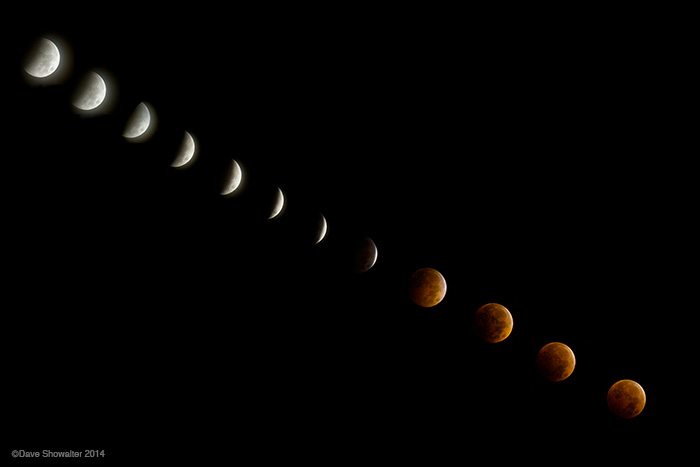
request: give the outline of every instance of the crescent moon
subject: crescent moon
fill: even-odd
[[[179,168],[184,166],[190,162],[195,155],[197,149],[195,140],[193,136],[189,132],[185,131],[184,137],[177,155],[173,162],[172,161],[171,167]]]
[[[221,192],[221,195],[225,196],[230,194],[234,192],[240,186],[242,179],[242,171],[239,165],[236,160],[232,160],[232,161],[226,181],[224,187]]]
[[[105,99],[107,91],[106,85],[104,79],[98,74],[94,72],[89,72],[83,80],[73,100],[73,105],[78,109],[86,111],[93,110],[102,104]]]
[[[59,66],[61,57],[58,47],[51,41],[43,37],[32,51],[32,57],[26,63],[24,70],[30,75],[37,78],[44,78],[54,73]]]
[[[324,216],[322,214],[321,216],[321,222],[322,222],[318,237],[314,243],[314,244],[318,244],[319,243],[323,240],[326,235],[327,231],[327,222]]]
[[[142,101],[136,108],[127,122],[123,134],[124,138],[133,139],[141,136],[148,130],[151,123],[151,114],[147,105]]]
[[[285,202],[285,198],[282,190],[278,187],[277,189],[278,191],[275,203],[270,215],[267,219],[272,219],[278,216],[284,207]]]

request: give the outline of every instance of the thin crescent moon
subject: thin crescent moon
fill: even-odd
[[[327,222],[324,216],[322,215],[321,214],[322,223],[322,227],[321,227],[319,235],[315,243],[316,244],[320,243],[324,238],[326,236],[327,230]]]
[[[197,148],[195,140],[193,136],[188,132],[186,131],[177,156],[171,164],[171,167],[179,168],[184,166],[190,162],[195,155]]]
[[[368,270],[372,268],[376,262],[378,255],[378,250],[375,243],[370,239],[370,241],[373,247],[373,258],[371,262],[371,263],[367,269]]]
[[[61,57],[60,52],[55,43],[43,37],[40,42],[34,49],[32,58],[23,69],[30,75],[37,78],[44,78],[54,73],[59,66]]]
[[[78,109],[86,111],[93,110],[102,104],[105,99],[107,91],[106,84],[103,78],[98,74],[94,72],[89,72],[87,76],[84,78],[78,93],[73,101],[73,105]]]
[[[282,190],[279,187],[277,188],[278,192],[276,202],[268,219],[272,219],[278,216],[284,207],[285,199],[284,195]]]
[[[147,105],[142,101],[135,109],[126,124],[123,134],[124,138],[133,139],[141,136],[148,130],[151,123],[151,114]]]
[[[225,196],[230,194],[234,192],[240,186],[242,179],[242,171],[239,165],[236,160],[232,160],[232,162],[226,182],[222,191],[221,190],[221,195]]]

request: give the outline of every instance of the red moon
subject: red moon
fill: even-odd
[[[641,413],[645,406],[646,400],[646,395],[642,387],[634,381],[630,380],[620,380],[611,386],[607,395],[607,403],[609,408],[612,413],[621,418],[626,419],[634,418]]]
[[[542,376],[551,381],[561,381],[569,377],[574,371],[576,360],[573,352],[569,347],[562,343],[556,342],[552,342],[542,347],[539,352],[536,360],[538,371]]]
[[[508,309],[501,305],[496,303],[489,303],[480,307],[475,314],[473,323],[476,334],[484,340],[490,343],[494,343],[501,342],[509,336],[513,327],[513,319]]]
[[[411,276],[409,284],[409,296],[413,302],[422,307],[433,307],[442,301],[446,293],[446,282],[443,276],[437,270],[430,268],[422,268],[417,271]]]

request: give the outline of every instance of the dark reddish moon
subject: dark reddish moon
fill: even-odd
[[[443,276],[437,270],[430,268],[422,268],[415,272],[411,277],[409,283],[409,296],[413,302],[422,307],[433,307],[442,301],[446,293],[446,282]]]
[[[475,314],[473,322],[475,333],[484,340],[491,343],[501,342],[509,336],[513,327],[513,319],[508,309],[501,305],[496,303],[489,303],[480,307]]]
[[[557,342],[552,342],[542,347],[539,352],[536,360],[538,371],[542,376],[551,381],[561,381],[569,377],[574,371],[576,360],[573,351],[567,345]]]
[[[641,385],[631,380],[620,380],[611,386],[607,395],[607,403],[611,412],[617,416],[624,419],[629,419],[635,417],[641,413],[645,406],[646,400],[646,395]]]

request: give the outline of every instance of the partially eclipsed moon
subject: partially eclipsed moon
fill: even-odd
[[[133,139],[141,136],[148,130],[151,123],[151,115],[148,106],[142,101],[136,108],[127,122],[123,134],[124,138]]]
[[[60,63],[60,53],[58,47],[50,40],[42,38],[32,51],[31,56],[26,63],[24,70],[30,75],[37,78],[44,78],[54,73],[57,69]]]
[[[316,239],[314,243],[317,244],[321,242],[325,237],[327,232],[327,222],[324,216],[320,214],[321,220],[319,231]]]
[[[374,266],[378,256],[378,251],[376,246],[370,237],[365,236],[356,240],[353,244],[351,249],[350,260],[351,268],[354,272],[359,273],[366,272]]]
[[[175,168],[183,167],[191,161],[195,155],[197,150],[196,143],[193,136],[188,132],[186,130],[183,140],[181,144],[177,155],[173,162],[171,163],[171,167],[177,167]]]
[[[284,194],[280,188],[277,188],[278,192],[270,215],[267,219],[272,219],[278,216],[281,212],[284,206],[285,200]]]
[[[422,268],[415,272],[411,277],[409,283],[409,296],[413,302],[422,307],[432,307],[440,303],[446,295],[446,282],[443,276],[437,270],[430,268]]]
[[[621,418],[626,419],[634,418],[641,413],[645,406],[646,400],[646,395],[644,390],[641,385],[631,380],[621,380],[612,385],[607,394],[607,400],[608,406],[611,412]]]
[[[93,110],[102,104],[105,99],[107,91],[106,85],[104,79],[98,74],[94,72],[89,72],[82,81],[73,99],[73,105],[78,109],[86,111]]]
[[[492,343],[497,343],[502,341],[508,337],[512,331],[513,327],[513,319],[511,314],[507,308],[502,305],[495,303],[489,303],[480,307],[474,316],[473,323],[474,329],[477,335],[487,342]]]
[[[239,165],[236,160],[232,160],[232,162],[228,172],[224,186],[221,192],[221,195],[228,195],[234,192],[240,186],[242,179],[242,171]]]

